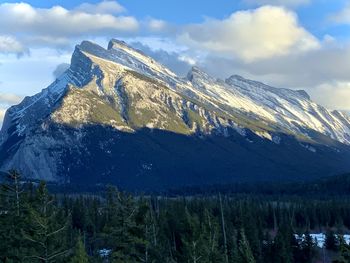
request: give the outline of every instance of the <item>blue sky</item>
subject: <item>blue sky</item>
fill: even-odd
[[[148,0],[90,1],[68,0],[30,0],[22,2],[13,0],[0,1],[0,123],[5,110],[8,106],[21,100],[22,96],[31,95],[38,92],[52,82],[57,74],[57,67],[64,68],[64,64],[69,62],[74,46],[85,38],[105,46],[110,38],[121,38],[156,58],[179,74],[183,74],[193,65],[198,65],[217,77],[225,78],[232,74],[240,74],[279,87],[308,90],[314,100],[332,109],[350,109],[350,0],[237,0],[233,1],[221,0]]]

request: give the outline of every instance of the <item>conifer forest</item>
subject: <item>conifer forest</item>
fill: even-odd
[[[0,262],[165,262],[207,263],[212,262],[237,263],[350,262],[350,246],[345,238],[350,228],[350,198],[325,193],[321,196],[311,195],[298,195],[275,193],[227,193],[184,195],[168,195],[132,194],[121,191],[114,187],[107,187],[103,192],[74,194],[56,191],[50,192],[45,182],[35,183],[23,182],[19,173],[13,170],[7,174],[7,180],[1,185],[0,214]],[[320,245],[314,237],[312,233],[324,233],[325,237],[324,244]]]

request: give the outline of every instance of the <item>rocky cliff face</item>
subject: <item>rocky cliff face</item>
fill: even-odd
[[[77,46],[73,54],[70,68],[50,86],[35,96],[26,98],[20,104],[8,109],[0,135],[0,161],[1,171],[16,167],[29,178],[43,179],[60,182],[67,182],[81,178],[82,173],[89,174],[91,182],[110,181],[131,187],[138,185],[150,187],[168,187],[172,184],[221,183],[232,181],[253,179],[265,180],[274,179],[285,180],[326,175],[348,170],[350,166],[346,160],[349,156],[350,132],[350,118],[344,113],[328,110],[310,100],[306,92],[275,88],[234,75],[224,81],[215,79],[199,69],[194,67],[185,78],[181,78],[151,58],[117,40],[111,40],[107,50],[86,40]],[[298,160],[297,156],[287,156],[294,151],[305,160]],[[298,167],[307,160],[307,166]],[[208,168],[211,164],[218,169]],[[325,163],[318,163],[321,158]]]

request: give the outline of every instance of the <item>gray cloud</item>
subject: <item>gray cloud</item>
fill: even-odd
[[[306,89],[314,100],[332,109],[350,109],[350,46],[348,47],[323,47],[322,49],[297,55],[281,56],[254,62],[255,63],[246,63],[239,60],[234,60],[225,58],[218,56],[209,56],[200,62],[200,66],[204,68],[209,72],[214,75],[224,78],[233,74],[239,74],[249,78],[261,81],[273,86],[295,89]]]
[[[70,64],[66,63],[64,63],[57,65],[57,66],[53,73],[54,78],[58,78],[60,76],[69,68]]]
[[[0,35],[0,53],[9,54],[15,54],[19,57],[24,55],[25,54],[29,54],[29,49],[26,47],[15,38],[11,36],[5,35]]]
[[[330,83],[325,83],[318,86],[314,88],[309,90],[311,97],[326,107],[341,110],[350,110],[350,82],[328,82]]]
[[[259,78],[269,76],[273,79],[276,84],[291,87],[298,87],[316,86],[328,81],[350,81],[350,46],[348,47],[325,47],[321,49],[296,55],[280,56],[249,63],[225,58],[217,56],[208,56],[202,63],[213,73],[220,76],[232,74],[235,71],[245,72]],[[217,64],[221,65],[218,70]]]
[[[187,73],[192,66],[190,62],[184,58],[185,54],[183,54],[175,52],[169,52],[162,49],[152,50],[149,46],[144,44],[140,42],[130,42],[133,47],[138,49],[145,53],[146,55],[150,56],[162,64],[166,66],[176,73],[180,76],[183,76],[187,74]]]

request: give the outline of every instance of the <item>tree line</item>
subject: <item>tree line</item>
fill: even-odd
[[[350,262],[350,248],[339,234],[347,232],[350,227],[350,202],[345,198],[314,199],[290,196],[236,195],[222,195],[175,197],[132,195],[109,186],[102,195],[85,194],[87,195],[50,194],[44,181],[38,184],[22,183],[19,172],[9,171],[7,180],[1,185],[0,200],[0,262],[162,262],[208,263],[212,262],[235,263]],[[318,248],[310,235],[313,232],[326,232],[325,249]],[[300,239],[296,235],[303,234],[304,238]]]

